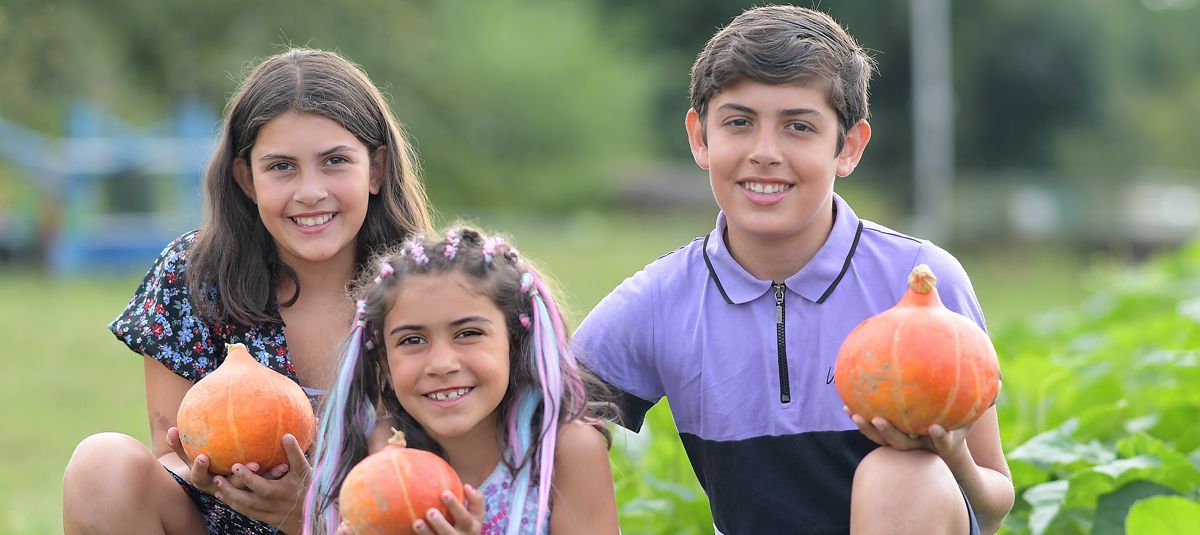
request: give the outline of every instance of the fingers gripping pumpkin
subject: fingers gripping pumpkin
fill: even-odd
[[[835,382],[838,393],[849,408],[869,421],[878,416],[883,417],[900,430],[914,436],[928,434],[930,425],[937,424],[948,430],[960,428],[972,423],[994,402],[1000,387],[999,368],[995,350],[986,333],[971,320],[944,307],[935,287],[936,279],[929,267],[923,264],[914,268],[909,278],[909,288],[896,306],[866,320],[855,328],[841,345],[835,367]]]
[[[446,519],[452,519],[440,498],[442,492],[449,489],[460,503],[464,498],[463,486],[456,472],[440,457],[428,451],[407,448],[402,432],[396,431],[386,448],[363,459],[350,470],[342,484],[338,499],[341,516],[357,535],[404,535],[417,533],[412,529],[414,521],[423,518],[429,509],[437,508]]]
[[[311,403],[298,384],[261,364],[251,356],[243,344],[227,345],[227,356],[220,366],[190,388],[181,402],[177,416],[177,428],[185,452],[193,461],[199,453],[210,457],[210,473],[231,475],[233,464],[254,462],[267,469],[288,461],[282,442],[283,434],[292,434],[302,449],[307,450],[315,436],[315,417]]]

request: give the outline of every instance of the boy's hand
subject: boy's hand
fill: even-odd
[[[442,498],[454,522],[454,526],[435,509],[429,509],[424,520],[418,520],[413,523],[413,530],[420,535],[436,535],[481,534],[484,511],[483,497],[477,490],[468,485],[463,485],[465,504],[457,501],[453,495],[448,491],[443,492]]]
[[[847,406],[844,410],[865,436],[877,444],[901,450],[924,449],[934,452],[944,459],[949,467],[960,465],[964,457],[969,460],[970,454],[966,445],[966,438],[971,426],[948,431],[936,424],[930,427],[929,434],[913,437],[896,428],[884,418],[878,416],[869,422],[862,416],[851,412]]]

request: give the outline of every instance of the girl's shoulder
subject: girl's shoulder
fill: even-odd
[[[177,264],[180,270],[186,262],[189,251],[196,241],[199,231],[197,230],[192,230],[177,237],[164,247],[155,262],[155,266],[166,263]]]
[[[555,456],[556,466],[560,469],[565,466],[575,466],[579,464],[599,460],[608,463],[609,440],[595,426],[580,419],[576,419],[563,425],[558,432],[556,443]]]

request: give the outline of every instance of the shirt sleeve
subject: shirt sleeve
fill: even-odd
[[[215,349],[223,346],[214,341],[213,329],[195,315],[184,275],[187,250],[196,234],[190,233],[176,239],[163,250],[137,289],[123,312],[108,325],[109,330],[133,351],[156,359],[177,374],[195,382],[219,363],[219,352]]]
[[[581,362],[614,390],[621,404],[622,426],[634,431],[640,430],[646,412],[664,396],[664,389],[656,366],[654,336],[655,310],[653,281],[645,270],[626,280],[609,294],[588,314],[573,338],[574,350]]]
[[[920,264],[927,264],[937,278],[936,288],[943,303],[947,308],[970,319],[986,332],[987,328],[985,317],[968,275],[958,260],[947,251],[929,242],[924,242],[913,267]]]

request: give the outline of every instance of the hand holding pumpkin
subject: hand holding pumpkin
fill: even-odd
[[[209,494],[215,494],[217,488],[214,483],[215,474],[209,471],[210,460],[206,454],[200,454],[196,456],[194,461],[186,453],[179,437],[179,431],[177,427],[169,427],[167,431],[167,443],[189,469],[188,474],[178,474],[198,489]]]
[[[443,492],[442,499],[448,511],[449,519],[441,515],[437,509],[429,509],[422,524],[414,525],[414,532],[419,535],[468,535],[481,533],[484,509],[482,494],[469,485],[463,485],[465,503],[458,500],[449,491]]]
[[[312,468],[308,462],[295,437],[289,434],[283,437],[283,448],[287,454],[286,471],[282,477],[271,479],[252,472],[243,465],[235,464],[233,468],[234,474],[230,476],[217,475],[213,478],[217,490],[213,495],[239,513],[274,526],[285,527],[284,531],[291,532],[300,526],[304,495],[307,491]],[[246,488],[239,488],[232,483],[232,478],[240,478]],[[290,524],[293,529],[285,529]]]
[[[936,453],[946,461],[948,466],[955,466],[965,459],[971,460],[966,444],[966,438],[971,428],[971,424],[952,430],[947,430],[937,424],[930,426],[928,435],[913,436],[902,431],[882,417],[876,417],[870,421],[861,415],[853,413],[847,406],[843,408],[866,437],[881,446],[891,447],[900,450],[924,449]]]

